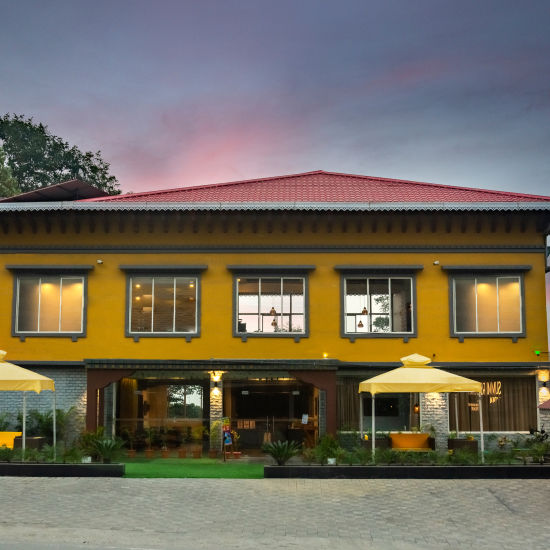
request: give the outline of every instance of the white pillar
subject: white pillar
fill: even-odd
[[[27,392],[23,391],[23,405],[22,432],[22,459],[24,460],[25,455],[26,443],[26,393]]]
[[[483,421],[482,400],[482,396],[481,394],[482,393],[478,394],[478,398],[480,422],[480,441],[481,455],[481,459],[482,465],[484,462],[484,444]]]

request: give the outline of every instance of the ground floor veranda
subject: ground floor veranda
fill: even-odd
[[[389,369],[380,366],[352,368],[325,362],[214,362],[199,365],[191,362],[115,362],[95,360],[86,364],[86,426],[89,431],[103,425],[106,432],[133,439],[137,449],[147,446],[175,448],[187,444],[208,447],[219,444],[220,418],[228,418],[241,450],[250,451],[260,448],[265,441],[290,440],[312,447],[322,434],[359,430],[359,400],[363,398],[364,426],[370,426],[370,394],[358,396],[358,382]],[[543,424],[537,405],[549,398],[545,382],[549,371],[531,368],[493,367],[459,372],[483,383],[483,421],[486,432],[509,433],[526,432]],[[407,431],[434,426],[442,442],[451,431],[474,433],[479,431],[479,413],[477,395],[461,394],[381,394],[376,401],[377,431]]]

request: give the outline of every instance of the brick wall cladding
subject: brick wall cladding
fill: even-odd
[[[221,446],[221,427],[217,424],[213,424],[222,418],[223,408],[223,381],[218,382],[219,395],[213,395],[214,384],[211,380],[210,385],[210,447],[218,450]]]
[[[429,393],[427,394],[420,394],[420,422],[421,426],[426,426],[430,425],[434,427],[436,432],[435,437],[435,446],[437,451],[446,451],[448,447],[447,441],[449,428],[449,411],[448,413],[449,402],[448,393]]]
[[[84,424],[86,409],[86,374],[84,368],[36,368],[31,370],[54,380],[56,389],[56,407],[65,411],[74,406],[80,419]],[[0,391],[0,414],[7,412],[15,416],[22,411],[22,392]],[[44,391],[39,394],[32,392],[27,392],[27,411],[35,409],[43,412],[52,410],[52,392]]]
[[[540,424],[539,428],[545,427],[544,428],[545,431],[550,431],[550,410],[540,409],[539,410],[540,414],[539,418],[540,420]]]

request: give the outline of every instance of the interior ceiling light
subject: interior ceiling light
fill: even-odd
[[[277,321],[278,320],[274,319],[273,320],[271,323],[272,326],[275,327],[277,326]]]
[[[270,315],[274,316],[276,315],[276,311],[274,307],[272,307],[270,311]]]
[[[363,328],[364,326],[364,325],[360,319],[359,322],[357,326],[359,328]]]
[[[366,307],[363,307],[362,314],[363,315],[367,315],[368,313],[368,311]]]

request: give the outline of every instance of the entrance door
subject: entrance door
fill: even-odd
[[[299,443],[306,442],[314,443],[316,426],[316,418],[314,414],[314,392],[312,387],[294,380],[282,382],[267,382],[243,380],[231,382],[231,412],[232,428],[237,430],[239,437],[239,444],[244,449],[259,449],[265,441],[293,440]]]

